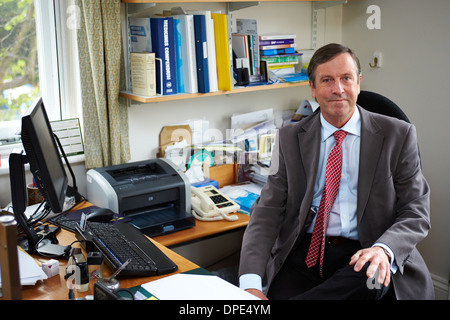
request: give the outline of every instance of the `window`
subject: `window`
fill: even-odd
[[[40,94],[37,54],[37,48],[34,4],[32,0],[13,1],[1,0],[0,31],[1,46],[0,53],[0,118],[2,126],[4,129],[0,138],[2,144],[15,141],[14,133],[16,124],[28,107],[33,99]]]
[[[0,153],[5,163],[11,149],[18,146],[19,141],[20,119],[36,97],[42,96],[50,120],[58,120],[69,118],[80,117],[80,102],[77,52],[76,47],[76,28],[70,26],[68,22],[70,15],[74,10],[73,0],[0,0],[0,39],[1,43],[0,56]]]

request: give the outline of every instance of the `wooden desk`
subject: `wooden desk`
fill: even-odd
[[[240,218],[235,221],[227,221],[223,220],[213,221],[202,221],[196,220],[196,224],[194,227],[176,232],[171,234],[161,236],[153,237],[152,239],[167,247],[173,246],[211,236],[241,228],[245,228],[248,224],[249,220],[249,216],[245,214],[239,213],[235,214]]]
[[[172,234],[151,238],[150,240],[178,266],[178,270],[170,274],[160,276],[119,278],[121,288],[128,288],[162,278],[170,275],[195,269],[199,266],[166,247],[191,241],[237,229],[246,227],[249,220],[249,216],[239,213],[236,214],[240,217],[237,221],[218,221],[206,222],[196,220],[196,226],[192,228],[176,232]],[[60,271],[59,276],[55,276],[43,281],[39,281],[35,286],[22,286],[22,292],[23,299],[48,300],[66,300],[68,297],[68,287],[64,278],[67,260],[60,260]],[[57,236],[58,240],[61,245],[68,245],[76,240],[74,234],[66,230],[62,230]],[[93,294],[94,281],[90,280],[88,292],[79,293],[75,291],[75,298],[78,298]],[[35,255],[36,260],[43,262],[49,259]],[[89,206],[87,202],[76,207],[74,210]],[[111,275],[111,270],[106,266],[106,276]],[[78,242],[72,247],[80,247]]]
[[[23,299],[29,300],[33,299],[38,300],[67,300],[69,291],[64,277],[67,264],[67,260],[59,260],[60,264],[60,271],[59,275],[53,277],[43,281],[39,281],[35,286],[22,286],[22,293]],[[140,277],[133,277],[119,278],[121,288],[129,288],[174,274],[191,270],[198,268],[198,266],[155,241],[151,240],[162,252],[168,256],[178,267],[176,272],[169,274],[160,276]],[[62,230],[57,237],[61,245],[68,245],[76,240],[74,234],[66,230]],[[74,290],[75,294],[75,298],[78,298],[93,294],[93,289],[95,281],[89,281],[89,289],[87,292],[79,293]],[[49,259],[35,255],[36,260],[40,262],[48,261]],[[105,266],[105,277],[111,274],[109,267]],[[79,247],[79,243],[73,245],[73,247]]]

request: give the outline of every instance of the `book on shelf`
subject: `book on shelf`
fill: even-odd
[[[141,18],[129,17],[129,30],[130,36],[131,52],[152,52],[151,34],[150,23],[150,18]]]
[[[284,64],[282,65],[269,65],[268,67],[269,71],[274,73],[275,75],[279,75],[286,74],[295,73],[295,65],[293,64]]]
[[[286,61],[286,62],[270,63],[268,63],[268,66],[271,67],[276,67],[288,65],[295,65],[299,64],[299,61]]]
[[[294,38],[290,38],[292,39],[287,39],[269,40],[259,40],[259,45],[262,46],[276,45],[287,44],[293,44],[294,42]]]
[[[234,63],[234,59],[232,45],[232,16],[231,14],[227,14],[227,24],[228,44],[229,56],[230,76],[232,85],[236,82],[234,78],[234,72],[235,68]]]
[[[268,66],[269,70],[279,69],[291,67],[295,67],[296,63],[291,63],[287,62],[285,63],[269,64]]]
[[[255,50],[253,38],[253,35],[246,35],[247,39],[248,50],[249,54],[249,65],[250,75],[254,75],[257,74],[255,67]]]
[[[209,92],[214,92],[218,91],[217,73],[216,58],[214,26],[211,16],[211,11],[209,10],[198,11],[192,10],[187,10],[187,13],[195,15],[201,15],[205,16],[206,39],[208,58],[208,68],[209,88]]]
[[[295,48],[281,48],[283,49],[278,49],[260,50],[260,52],[261,56],[262,56],[281,55],[293,53],[295,53]]]
[[[295,52],[297,53],[282,55],[265,56],[261,56],[261,61],[266,61],[270,64],[279,63],[289,62],[294,63],[299,63],[302,53]]]
[[[249,59],[248,44],[248,39],[246,35],[233,33],[232,36],[232,48],[237,58],[242,58]]]
[[[180,23],[179,25],[180,29],[181,46],[182,56],[182,65],[184,92],[187,93],[198,93],[197,72],[196,54],[195,45],[194,20],[192,14],[187,14],[185,15],[174,15],[172,18],[179,19]]]
[[[155,57],[162,60],[161,67],[157,62],[156,67],[156,86],[157,93],[164,95],[177,94],[176,65],[174,34],[174,23],[172,17],[156,17],[154,18],[150,18],[152,45],[152,50],[155,54]],[[162,85],[160,82],[162,77]]]
[[[246,37],[245,43],[246,47],[246,51],[247,55],[243,55],[242,50],[238,48],[236,52],[238,58],[247,58],[249,63],[249,78],[250,82],[260,82],[261,80],[260,60],[259,45],[259,40],[257,26],[257,19],[236,18],[236,31],[233,35],[239,36]],[[242,40],[239,40],[237,45],[242,46]],[[238,55],[238,52],[241,52],[241,56]]]
[[[299,82],[306,81],[308,80],[308,76],[305,74],[300,72],[298,73],[292,73],[284,75],[281,75],[280,78],[282,79],[286,82]]]
[[[268,62],[268,66],[271,67],[278,67],[282,66],[280,67],[287,65],[295,65],[299,64],[299,60],[295,61],[291,61],[279,62]]]
[[[250,82],[253,82],[254,80],[259,81],[260,69],[260,53],[258,49],[257,40],[257,35],[238,34],[234,33],[232,35],[232,42],[233,50],[237,58],[243,58],[248,60],[249,66]]]
[[[253,71],[252,75],[259,75],[260,73],[260,61],[259,44],[259,40],[257,35],[251,35],[249,36],[252,42],[251,47],[252,51]]]
[[[296,47],[296,44],[294,42],[293,44],[289,44],[271,45],[261,45],[260,43],[259,48],[261,50],[280,49],[285,48],[292,48]]]
[[[182,51],[182,43],[181,34],[182,32],[181,27],[181,23],[180,19],[173,17],[174,25],[174,36],[175,56],[176,64],[175,62],[177,77],[176,76],[177,83],[177,93],[182,93],[185,91],[184,88],[183,62]]]
[[[259,35],[259,40],[274,40],[291,39],[295,39],[297,35],[293,34],[286,34],[274,33],[272,34],[267,34]]]
[[[155,59],[155,53],[145,52],[141,53],[130,53],[131,82],[132,84],[132,93],[137,95],[148,96],[156,96],[156,82]]]
[[[210,92],[209,87],[208,57],[207,39],[206,32],[206,24],[204,15],[194,15],[194,26],[195,40],[196,56],[197,72],[198,88],[198,92],[203,93]]]
[[[265,61],[267,63],[269,72],[276,76],[278,76],[297,72],[297,66],[301,65],[301,59],[302,53],[296,53],[283,55],[263,56],[261,57],[261,61]]]
[[[218,13],[212,13],[211,16],[213,20],[214,24],[215,41],[216,61],[217,69],[218,89],[222,90],[231,91],[231,83],[230,60],[230,48],[228,32],[228,22],[229,18],[226,14]]]

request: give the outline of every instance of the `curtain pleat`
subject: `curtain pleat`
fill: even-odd
[[[126,103],[121,97],[119,100],[119,93],[124,81],[124,73],[121,30],[120,0],[77,0],[81,13],[81,27],[78,31],[77,37],[79,54],[84,126],[86,169],[94,168],[124,163],[130,160],[130,152],[128,134],[128,115]]]

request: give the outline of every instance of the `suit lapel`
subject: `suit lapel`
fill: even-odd
[[[314,191],[314,186],[317,172],[317,168],[319,160],[320,150],[321,128],[319,112],[317,112],[301,127],[301,131],[298,134],[298,138],[301,160],[305,171],[307,182],[305,193],[300,210],[301,215],[309,212]]]
[[[369,113],[362,108],[359,108],[361,116],[361,128],[360,151],[360,161],[359,170],[358,187],[357,210],[357,214],[358,224],[361,221],[369,196],[375,175],[376,169],[382,149],[384,137],[380,132],[380,128],[376,122]]]

